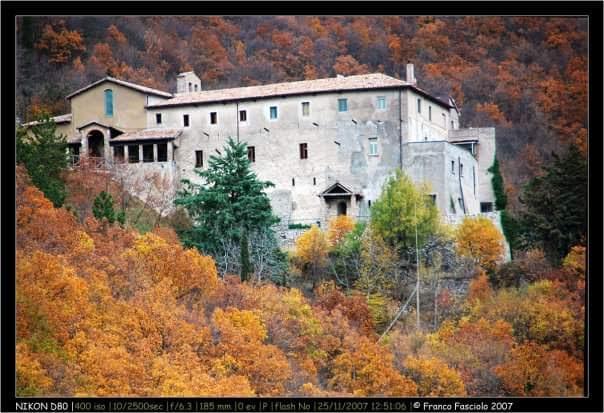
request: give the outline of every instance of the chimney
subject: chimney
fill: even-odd
[[[411,63],[407,63],[406,68],[406,81],[411,84],[415,85],[417,83],[414,74],[414,65]]]

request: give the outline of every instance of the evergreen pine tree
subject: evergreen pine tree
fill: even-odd
[[[49,116],[44,116],[32,127],[30,135],[25,128],[18,127],[16,137],[16,148],[17,162],[24,164],[33,182],[56,207],[62,206],[66,195],[65,185],[61,175],[68,165],[66,136],[57,134],[55,122]]]
[[[251,234],[271,229],[269,228],[279,220],[272,213],[269,199],[263,190],[274,185],[272,183],[260,181],[251,169],[247,155],[247,145],[229,138],[222,156],[211,156],[207,170],[195,170],[204,181],[201,185],[193,183],[188,180],[183,180],[184,188],[178,195],[175,204],[185,207],[194,223],[193,227],[181,234],[184,244],[198,248],[203,252],[214,256],[224,272],[234,263],[225,263],[225,259],[234,249],[249,244],[246,240]],[[243,279],[250,272],[249,251],[241,250],[239,256],[239,267]]]
[[[549,165],[544,167],[541,175],[534,178],[525,186],[520,200],[526,207],[521,216],[522,224],[522,234],[526,246],[532,246],[541,247],[552,262],[557,263],[569,252],[571,247],[581,242],[586,233],[587,221],[587,166],[586,161],[577,147],[572,145],[562,157],[552,153],[553,160]]]
[[[114,210],[112,197],[108,192],[102,191],[95,199],[93,205],[92,211],[94,216],[100,221],[106,218],[109,223],[114,223],[116,219],[116,214]]]

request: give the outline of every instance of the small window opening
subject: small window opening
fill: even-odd
[[[309,116],[310,112],[310,103],[308,102],[302,102],[302,116]]]
[[[340,112],[344,112],[348,111],[347,100],[346,98],[340,98],[342,99],[338,99],[338,111]]]
[[[160,125],[161,123],[162,125],[162,114],[160,113],[156,113],[156,124]]]
[[[158,162],[165,162],[168,160],[167,149],[167,143],[160,143],[157,145],[158,155]]]
[[[198,90],[198,86],[196,83],[194,86],[194,91],[197,92]]]
[[[377,156],[378,154],[378,146],[377,137],[372,137],[374,138],[369,138],[369,155],[372,156]]]
[[[278,110],[277,106],[271,106],[270,109],[270,119],[277,119],[278,117]]]
[[[242,123],[243,122],[247,121],[247,114],[246,110],[240,110],[239,113],[239,119]]]
[[[307,159],[308,157],[308,152],[307,143],[302,143],[299,145],[300,153],[300,159]]]
[[[481,213],[486,213],[493,212],[493,203],[491,202],[481,202],[480,205]]]
[[[153,144],[144,144],[143,146],[142,144],[143,156],[143,162],[153,162],[154,158],[153,149]]]
[[[433,107],[429,106],[429,114],[428,112],[429,116],[429,121],[433,120],[432,119],[432,108]]]
[[[253,146],[248,146],[247,151],[248,158],[249,162],[254,163],[255,161],[255,147]]]
[[[203,152],[202,150],[199,150],[195,151],[195,166],[196,168],[200,168],[203,167]]]
[[[188,85],[189,92],[193,91],[192,90],[192,84],[190,81]]]
[[[418,98],[417,101],[417,112],[420,113],[421,113],[421,99]]]
[[[210,115],[210,123],[213,124],[217,124],[217,112],[211,112]]]
[[[386,100],[385,96],[378,96],[377,99],[377,109],[386,109]]]
[[[316,177],[313,177],[313,185],[316,185]]]
[[[295,178],[292,178],[292,186],[295,186]]]
[[[455,172],[455,161],[451,161],[451,172],[454,176]]]
[[[183,116],[183,123],[184,127],[189,127],[189,116],[190,115],[186,114],[184,115]]]
[[[114,151],[114,160],[118,163],[123,163],[125,160],[125,155],[124,146],[122,145],[117,145],[113,147]]]
[[[129,163],[138,163],[139,161],[139,146],[137,145],[128,145],[128,159]]]

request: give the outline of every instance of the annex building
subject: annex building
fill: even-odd
[[[280,218],[283,231],[295,224],[307,225],[318,221],[322,227],[330,217],[343,213],[362,220],[369,216],[372,201],[377,199],[386,180],[399,167],[417,183],[426,182],[430,185],[432,198],[446,220],[454,224],[467,215],[486,213],[500,226],[494,208],[494,195],[488,170],[493,164],[495,153],[495,128],[459,129],[459,110],[452,99],[442,100],[419,88],[413,73],[413,64],[408,64],[406,82],[380,73],[216,90],[203,90],[200,79],[191,71],[177,76],[177,90],[173,93],[153,89],[110,77],[106,77],[70,94],[71,113],[54,118],[59,132],[67,136],[71,154],[75,164],[82,155],[100,160],[100,164],[119,164],[135,173],[159,172],[171,180],[175,193],[182,179],[200,181],[194,170],[207,168],[209,156],[219,154],[229,136],[246,143],[252,168],[260,179],[273,182],[276,186],[267,190],[275,213]]]

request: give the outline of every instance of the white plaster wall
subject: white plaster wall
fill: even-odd
[[[204,150],[204,168],[208,166],[209,155],[217,155],[216,150],[222,151],[229,135],[236,138],[238,110],[247,110],[247,120],[239,123],[239,139],[255,147],[256,162],[251,166],[260,179],[272,181],[276,187],[266,191],[275,199],[273,206],[277,214],[293,222],[315,221],[326,213],[326,205],[318,195],[337,180],[354,192],[363,194],[363,199],[358,206],[350,205],[349,215],[367,215],[367,200],[375,200],[387,175],[400,165],[399,92],[391,89],[355,92],[321,94],[245,101],[238,104],[232,102],[148,110],[147,127],[183,128],[183,114],[189,114],[190,123],[176,143],[175,157],[179,177],[199,181],[198,177],[194,172],[195,150]],[[369,156],[369,140],[373,137],[378,137],[378,156]],[[299,143],[308,143],[308,159],[299,159]],[[338,98],[348,98],[348,112],[338,112]],[[386,96],[386,109],[377,109],[377,96]],[[310,113],[308,117],[302,116],[302,102],[310,102]],[[278,106],[278,119],[270,119],[270,106]],[[210,124],[210,112],[217,112],[217,125]],[[162,113],[162,125],[156,125],[155,113]],[[285,206],[287,198],[291,200],[289,207]]]
[[[406,91],[407,109],[407,117],[409,125],[408,138],[409,142],[416,142],[428,140],[433,141],[446,140],[448,131],[450,127],[450,116],[448,108],[424,97],[410,89]],[[421,114],[417,109],[417,101],[419,98],[421,102]],[[432,121],[429,115],[430,107],[432,108]],[[446,121],[443,123],[443,114]]]

